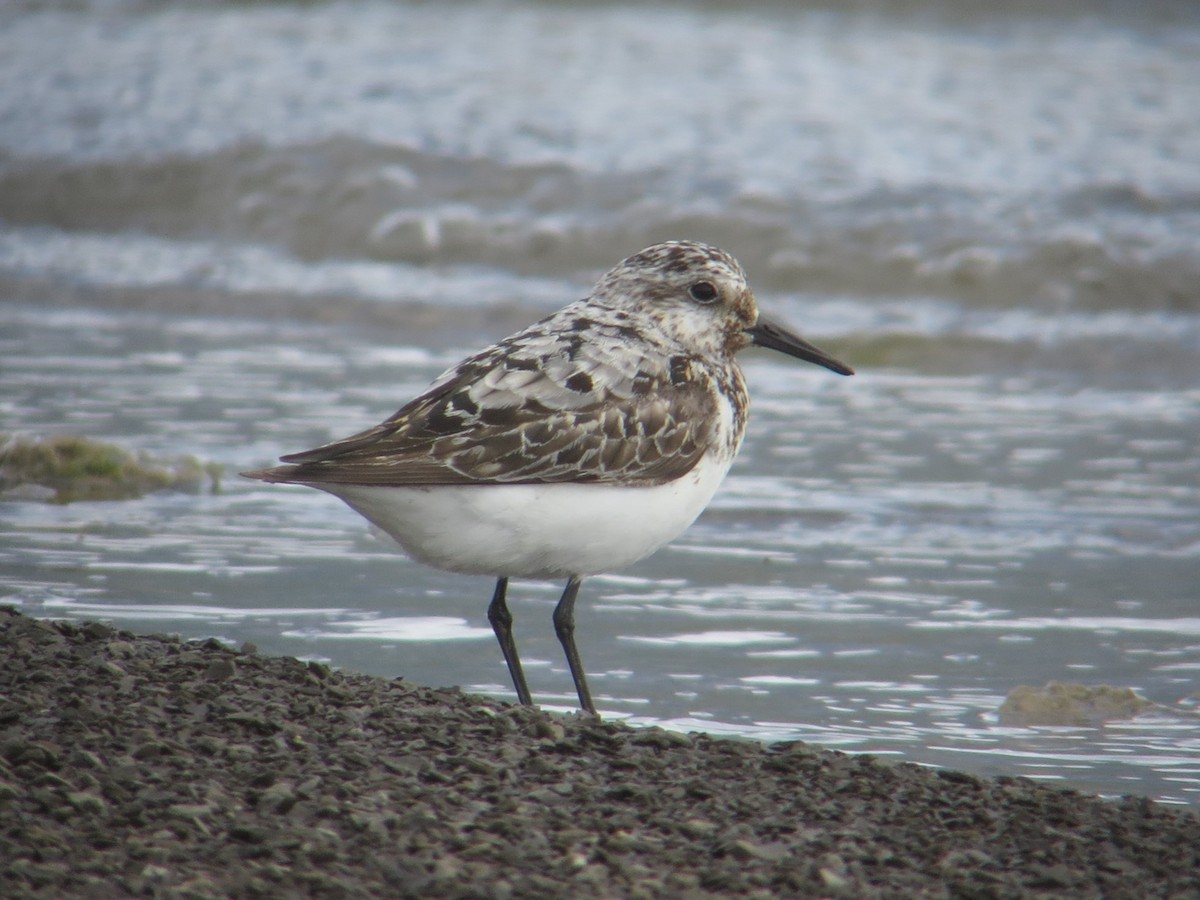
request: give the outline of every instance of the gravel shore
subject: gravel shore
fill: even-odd
[[[321,665],[159,636],[137,636],[97,623],[47,622],[0,608],[0,896],[7,897],[706,897],[1200,897],[1200,816],[1132,796],[1112,802],[1015,778],[988,779],[788,744],[775,745],[631,728],[586,717],[552,715],[475,696],[331,670]]]

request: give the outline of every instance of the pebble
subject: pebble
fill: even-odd
[[[0,607],[0,897],[136,895],[204,898],[234,896],[609,897],[1200,896],[1200,817],[1133,796],[1110,802],[1018,778],[990,779],[821,750],[796,742],[772,746],[545,713],[463,693],[344,673],[322,664],[258,655],[253,648],[130,634],[100,623],[41,622]]]

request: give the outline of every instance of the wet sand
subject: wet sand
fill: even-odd
[[[553,715],[459,692],[335,671],[318,664],[160,636],[138,636],[97,623],[46,622],[0,608],[0,896],[639,897],[761,896],[820,897],[1200,897],[1200,816],[1134,796],[1111,802],[1017,778],[990,779],[822,750],[798,743],[776,745],[631,728],[578,715]]]

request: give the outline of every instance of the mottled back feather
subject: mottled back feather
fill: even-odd
[[[598,306],[594,297],[574,304],[459,364],[436,380],[430,389],[374,428],[315,449],[282,457],[288,465],[246,474],[269,482],[417,486],[467,484],[594,483],[659,484],[677,479],[691,470],[706,451],[733,454],[740,441],[746,403],[745,387],[732,358],[707,360],[691,355],[668,336],[643,327],[625,310]],[[730,389],[735,399],[734,435],[718,434],[718,391]]]

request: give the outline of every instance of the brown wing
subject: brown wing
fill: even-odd
[[[543,483],[570,482],[660,484],[689,472],[710,445],[715,401],[707,378],[680,378],[668,358],[657,372],[644,359],[636,369],[614,375],[609,369],[608,387],[597,391],[593,377],[599,363],[580,354],[574,360],[559,356],[535,360],[494,351],[471,358],[383,423],[358,434],[315,449],[283,457],[287,465],[244,474],[271,482],[415,486],[491,483]]]

